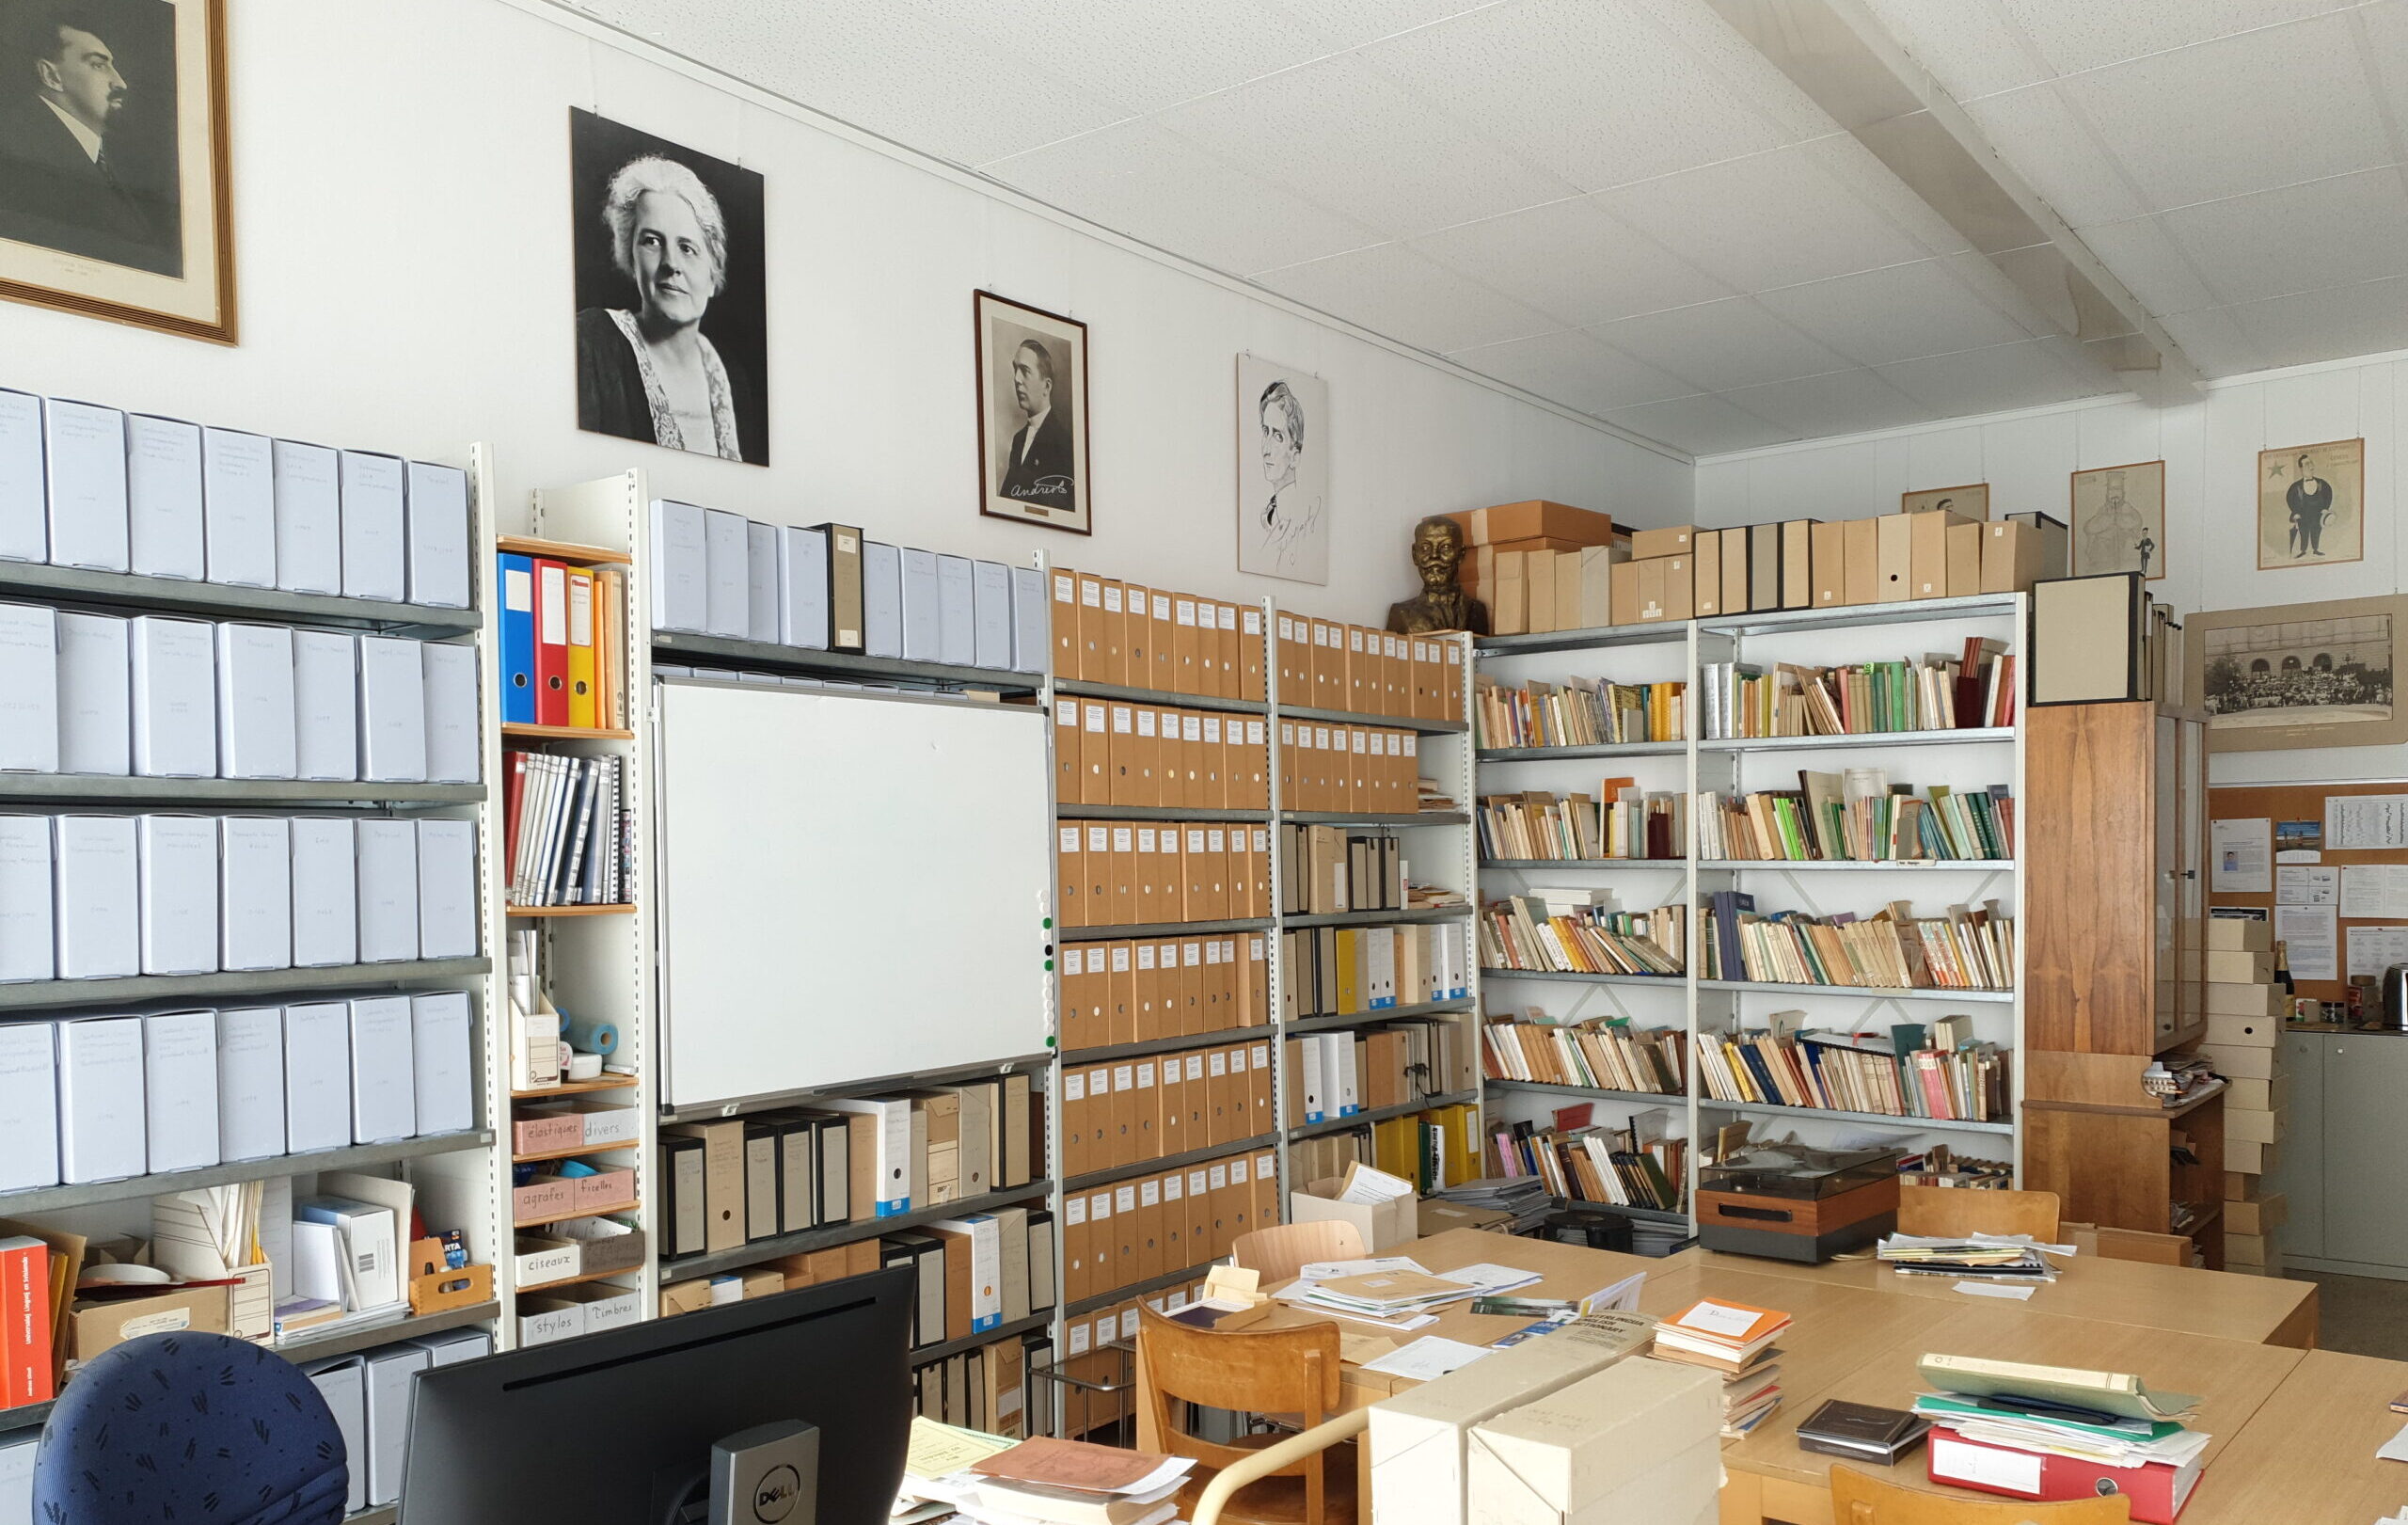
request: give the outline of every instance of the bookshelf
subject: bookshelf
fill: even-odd
[[[1686,971],[1677,977],[1488,969],[1480,974],[1491,1016],[1536,1009],[1558,1025],[1602,1019],[1680,1033],[1688,1057],[1685,1088],[1672,1094],[1489,1077],[1481,1087],[1492,1124],[1520,1120],[1545,1126],[1558,1108],[1588,1100],[1593,1123],[1617,1126],[1638,1111],[1668,1110],[1667,1130],[1695,1142],[1734,1120],[1816,1144],[1879,1135],[1904,1149],[1943,1143],[1963,1155],[2022,1166],[2023,938],[2019,934],[2012,990],[1941,990],[1802,984],[1700,977],[1703,908],[1719,890],[1752,895],[1759,913],[1865,913],[1904,899],[1925,914],[1993,898],[2019,916],[2020,865],[1997,859],[1877,861],[1704,859],[1488,858],[1479,866],[1483,894],[1494,898],[1545,887],[1612,890],[1622,909],[1676,908],[1687,929]],[[1641,790],[1681,796],[1686,854],[1695,852],[1697,796],[1798,788],[1799,771],[1882,768],[1892,783],[1972,790],[2002,784],[2024,799],[2024,724],[2014,725],[1832,736],[1709,739],[1703,707],[1710,664],[1830,666],[1952,651],[1975,635],[2020,659],[2027,600],[2018,594],[1742,615],[1478,641],[1479,680],[1512,687],[1579,676],[1623,684],[1687,682],[1681,733],[1593,745],[1480,747],[1474,800],[1495,794],[1596,792],[1601,773],[1631,778]],[[1735,1028],[1760,1032],[1773,1011],[1802,1010],[1807,1027],[1850,1031],[1963,1013],[1976,1039],[2012,1054],[2006,1120],[1954,1121],[1712,1098],[1699,1073],[1698,1042]],[[1690,1147],[1686,1163],[1693,1189],[1698,1150]],[[1665,1215],[1622,1208],[1631,1216],[1664,1220]]]
[[[0,563],[0,599],[120,618],[157,615],[402,638],[481,651],[490,589],[473,549],[491,518],[491,448],[478,443],[452,461],[467,477],[467,607],[459,608],[14,562]],[[430,1184],[447,1168],[481,1175],[495,1140],[493,1112],[479,1099],[468,1126],[371,1143],[302,1151],[99,1181],[0,1191],[0,1217],[67,1229],[97,1242],[120,1236],[151,1237],[151,1199],[182,1191],[289,1178],[345,1171],[410,1179],[421,1193],[430,1228],[467,1230],[471,1262],[494,1259],[482,1211],[451,1216],[432,1200]],[[493,830],[489,765],[470,784],[14,772],[0,776],[0,814],[340,816],[352,821],[448,819],[471,822],[483,841]],[[0,1017],[11,1022],[161,1010],[172,1007],[245,1008],[374,995],[469,991],[469,1043],[483,1042],[484,1012],[477,994],[490,966],[490,941],[481,937],[468,955],[335,965],[0,983]],[[428,1333],[495,1324],[499,1306],[487,1303],[311,1335],[305,1331],[265,1347],[295,1361],[331,1358]],[[36,1428],[46,1421],[51,1404],[0,1409],[0,1433]]]

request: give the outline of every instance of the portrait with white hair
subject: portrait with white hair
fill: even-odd
[[[1238,564],[1240,571],[1318,584],[1327,583],[1329,514],[1327,497],[1328,402],[1326,383],[1308,373],[1252,355],[1239,355],[1237,405]]]
[[[749,464],[768,464],[763,175],[582,110],[571,109],[578,415],[578,428]]]

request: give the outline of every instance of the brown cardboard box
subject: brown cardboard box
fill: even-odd
[[[1553,609],[1557,630],[1570,630],[1589,627],[1582,610],[1582,570],[1585,549],[1556,553],[1552,563],[1555,576]],[[1404,711],[1390,708],[1386,713],[1400,715]]]
[[[1665,594],[1665,557],[1634,561],[1626,564],[1631,568],[1632,585],[1628,610],[1629,622],[1661,622],[1669,618]]]
[[[1918,600],[1950,596],[1949,552],[1953,534],[1961,530],[1979,531],[1973,521],[1948,510],[1936,510],[1904,516],[1909,521],[1912,565],[1909,596]]]
[[[1982,590],[1982,563],[1985,527],[1981,522],[1969,521],[1949,527],[1947,534],[1947,596],[1977,596]]]
[[[1807,574],[1811,608],[1837,607],[1848,602],[1846,532],[1845,523],[1810,522],[1812,553]],[[1788,557],[1784,555],[1784,607],[1789,607],[1787,570]]]
[[[1880,562],[1877,520],[1871,518],[1842,521],[1838,526],[1844,569],[1839,580],[1841,586],[1839,602],[1850,605],[1863,605],[1880,601]],[[1822,576],[1818,558],[1817,576]]]
[[[1077,573],[1066,568],[1054,567],[1050,571],[1053,658],[1057,678],[1077,678],[1081,676],[1081,648],[1078,631]]]
[[[1721,532],[1704,531],[1695,535],[1695,548],[1690,558],[1694,568],[1692,609],[1693,617],[1703,619],[1714,617],[1723,612],[1722,596],[1724,575],[1722,558],[1723,545]]]
[[[1751,527],[1723,530],[1719,532],[1721,582],[1719,597],[1719,612],[1728,615],[1751,612],[1751,596],[1752,542]]]
[[[1687,554],[1664,557],[1664,587],[1663,599],[1667,619],[1683,622],[1695,616],[1696,558]]]
[[[1639,564],[1629,561],[1611,564],[1608,568],[1610,591],[1608,608],[1611,618],[1609,623],[1619,624],[1639,623],[1642,618],[1642,603],[1639,590]],[[1660,570],[1656,579],[1660,584]]]
[[[1780,607],[1783,609],[1803,609],[1816,606],[1814,561],[1814,531],[1820,521],[1799,519],[1782,522],[1780,529]]]
[[[681,1123],[660,1128],[662,1136],[698,1138],[704,1144],[705,1230],[705,1249],[712,1251],[735,1247],[746,1243],[745,1182],[743,1148],[744,1121],[740,1119],[705,1123]],[[874,1199],[875,1149],[863,1147],[861,1128],[855,1125],[850,1147],[854,1168],[853,1199],[857,1216],[870,1215],[861,1208]],[[858,1118],[853,1123],[872,1122],[868,1118]]]
[[[1528,552],[1500,552],[1495,559],[1495,581],[1490,601],[1491,632],[1499,635],[1520,634],[1528,631],[1527,567]]]
[[[71,1315],[71,1356],[77,1361],[87,1361],[119,1343],[152,1333],[201,1332],[227,1333],[230,1315],[230,1286],[217,1284],[166,1290],[152,1295],[77,1304]]]
[[[1879,516],[1874,522],[1877,529],[1879,573],[1877,602],[1908,601],[1912,596],[1913,575],[1913,516],[1904,514]]]
[[[1552,550],[1525,551],[1525,576],[1526,628],[1531,633],[1549,632],[1570,627],[1560,623],[1557,608],[1558,579],[1555,564],[1561,558]]]
[[[2044,567],[2045,549],[2040,533],[2034,527],[2010,520],[1986,522],[1983,526],[1982,593],[2030,592],[2035,581],[2048,573]]]
[[[1545,500],[1528,500],[1446,515],[1463,528],[1469,545],[1491,545],[1535,537],[1560,538],[1580,545],[1608,544],[1614,532],[1610,516]]]
[[[1641,560],[1666,556],[1692,554],[1700,530],[1694,525],[1678,525],[1670,527],[1634,530],[1630,537],[1633,559]]]
[[[1615,568],[1629,562],[1627,549],[1620,546],[1584,548],[1578,554],[1579,575],[1579,622],[1576,628],[1596,628],[1616,623],[1613,595]]]
[[[1083,680],[1099,682],[1119,682],[1120,675],[1111,670],[1107,661],[1109,647],[1104,629],[1103,579],[1090,574],[1080,574],[1078,579],[1079,607],[1077,612],[1079,647],[1079,669]]]

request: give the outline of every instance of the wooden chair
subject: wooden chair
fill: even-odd
[[[1909,1487],[1837,1464],[1830,1471],[1830,1499],[1835,1525],[2125,1525],[2131,1518],[2129,1499],[2121,1495],[2047,1503],[2010,1500],[1978,1501]]]
[[[1216,1499],[1219,1518],[1233,1525],[1354,1525],[1357,1518],[1357,1472],[1354,1447],[1344,1439],[1357,1425],[1326,1423],[1340,1399],[1339,1330],[1335,1323],[1224,1332],[1196,1329],[1141,1307],[1137,1351],[1140,1392],[1153,1449],[1199,1462],[1177,1498],[1182,1518],[1196,1519],[1198,1507],[1222,1468],[1259,1471],[1275,1448],[1285,1462],[1259,1478],[1249,1478]],[[1188,1404],[1238,1412],[1288,1412],[1299,1415],[1303,1435],[1249,1434],[1229,1446],[1204,1439],[1178,1426]]]
[[[1979,1232],[2000,1235],[2027,1234],[2044,1243],[2057,1243],[2062,1201],[2054,1191],[2005,1190],[1901,1184],[1898,1232],[1928,1237],[1956,1237]]]
[[[1352,1224],[1336,1219],[1281,1224],[1238,1235],[1231,1245],[1236,1266],[1256,1270],[1264,1288],[1296,1277],[1305,1263],[1363,1258],[1369,1253],[1359,1231]]]

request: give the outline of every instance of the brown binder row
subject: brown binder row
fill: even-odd
[[[1463,648],[1459,642],[1405,635],[1280,611],[1275,620],[1281,706],[1344,711],[1366,716],[1445,720],[1463,720]]]
[[[1237,700],[1261,700],[1265,697],[1262,615],[1261,609],[1057,568],[1051,571],[1051,603],[1055,678]]]
[[[1161,1174],[1145,1176],[1070,1195],[1063,1207],[1064,1295],[1075,1303],[1228,1256],[1237,1236],[1279,1220],[1275,1156],[1267,1147]]]
[[[1061,1006],[1058,1030],[1061,1048],[1068,1053],[1259,1026],[1269,1022],[1268,933],[1257,930],[1211,936],[1127,939],[1065,944],[1059,950]]]
[[[1282,826],[1283,843],[1281,899],[1289,914],[1331,914],[1351,912],[1402,909],[1404,903],[1402,844],[1393,835],[1350,834],[1340,826]]]
[[[1052,1342],[1040,1336],[1014,1336],[913,1369],[914,1412],[936,1422],[1012,1438],[1051,1432],[1043,1422],[1051,1416],[1039,1406],[1051,1396],[1050,1384],[1041,1376],[1032,1376],[1051,1359]]]
[[[1453,997],[1465,962],[1464,924],[1452,922],[1391,927],[1304,929],[1282,933],[1282,1020],[1375,1013],[1383,1008],[1416,1006]]]
[[[727,1300],[748,1300],[879,1270],[880,1243],[872,1238],[821,1250],[784,1256],[734,1272],[738,1293],[731,1299],[720,1278],[699,1278],[664,1284],[659,1293],[659,1315],[665,1317],[695,1311]]]
[[[1295,811],[1412,814],[1419,808],[1418,735],[1413,732],[1301,720],[1283,715],[1277,720],[1282,807]]]
[[[1067,1179],[1246,1140],[1271,1131],[1271,1043],[1267,1038],[1165,1055],[1084,1064],[1066,1055],[1062,1079],[1063,1176]]]
[[[1054,745],[1057,801],[1062,803],[1133,805],[1207,809],[1268,810],[1268,724],[1262,718],[1121,701],[1063,695],[1056,698]]]
[[[1073,929],[1267,917],[1270,913],[1270,826],[1239,822],[1141,823],[1063,820],[1057,826],[1056,924]]]
[[[1612,567],[1611,614],[1617,624],[1673,621],[1779,610],[1832,607],[2029,591],[2036,579],[2065,576],[2068,544],[2065,525],[2047,514],[2027,513],[1994,521],[1972,518],[1943,508],[1831,522],[1803,519],[1718,530],[1683,526],[1636,532],[1632,560]]]

